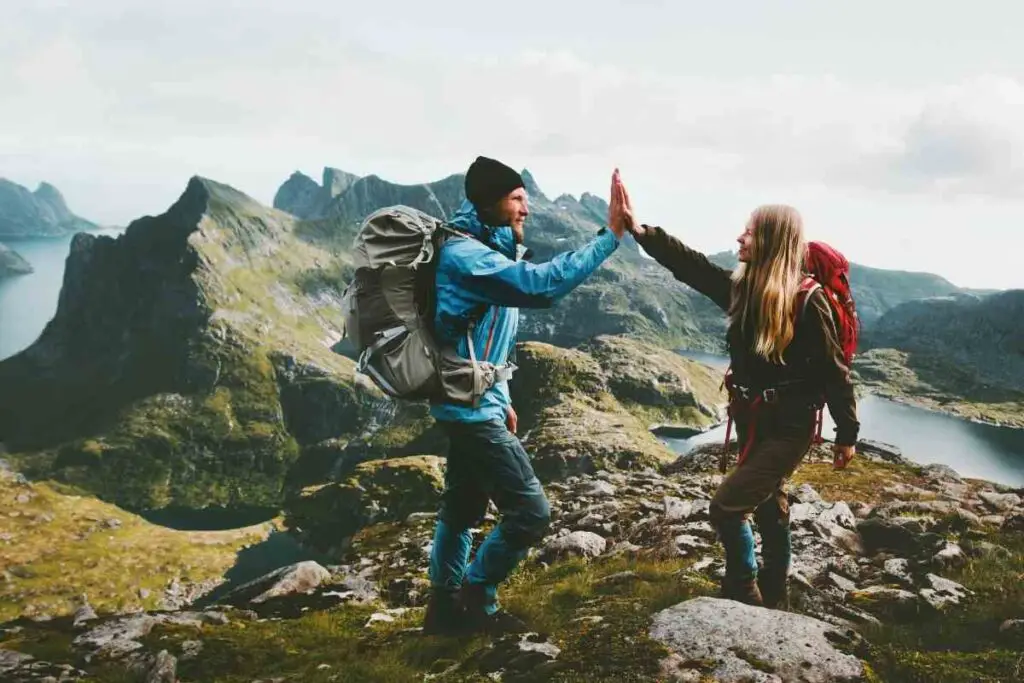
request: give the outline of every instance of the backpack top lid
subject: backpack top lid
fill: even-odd
[[[414,268],[421,263],[429,263],[434,257],[434,246],[431,238],[442,222],[430,215],[413,208],[399,205],[378,210],[365,219],[353,242],[352,253],[353,262],[356,267],[378,268],[384,266],[401,266]]]
[[[855,355],[859,334],[859,322],[849,282],[849,261],[841,252],[824,242],[814,241],[808,243],[804,267],[810,276],[801,286],[801,294],[805,297],[804,306],[812,290],[821,285],[835,317],[842,347],[846,361],[849,365]]]

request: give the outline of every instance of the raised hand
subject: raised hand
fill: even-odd
[[[610,228],[620,239],[628,231],[634,232],[635,221],[628,192],[621,180],[619,169],[617,168],[613,171],[610,195],[608,224]]]
[[[609,225],[613,225],[612,221],[620,221],[623,233],[628,230],[636,237],[642,237],[646,232],[645,226],[639,224],[636,220],[629,194],[622,180],[618,169],[616,168],[613,174],[612,181],[611,199],[609,215]],[[620,226],[616,225],[613,231]],[[620,232],[615,233],[621,237]]]

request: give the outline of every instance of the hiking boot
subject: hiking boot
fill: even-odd
[[[753,579],[739,581],[727,578],[722,583],[720,597],[731,600],[754,606],[764,606],[764,602],[757,581]]]
[[[789,611],[788,578],[787,573],[761,572],[757,580],[757,584],[763,599],[763,605],[767,608]]]
[[[428,635],[447,635],[452,636],[464,633],[466,624],[462,610],[454,592],[444,591],[432,591],[426,607],[423,624],[423,634]]]
[[[481,584],[474,584],[467,581],[462,586],[459,593],[459,601],[462,607],[466,631],[481,633],[496,636],[527,633],[531,630],[523,621],[511,614],[499,608],[495,613],[488,613],[485,608],[486,604],[485,587]]]

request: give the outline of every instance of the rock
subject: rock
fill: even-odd
[[[585,531],[574,531],[564,536],[553,538],[544,545],[542,556],[548,559],[562,558],[568,556],[576,556],[586,558],[596,558],[605,552],[607,543],[604,538],[594,533]]]
[[[998,630],[1001,637],[1013,643],[1024,645],[1024,619],[1008,619],[1003,622]],[[2,663],[0,663],[0,672],[2,672]]]
[[[797,503],[790,506],[790,519],[791,525],[795,526],[811,522],[817,519],[819,513],[819,509],[815,504],[809,503]]]
[[[0,648],[0,674],[8,673],[13,671],[22,665],[34,660],[32,656],[12,650]]]
[[[181,652],[180,659],[185,660],[193,659],[199,655],[203,648],[203,642],[196,640],[186,640],[181,642],[180,646]]]
[[[169,581],[159,600],[159,609],[174,611],[182,609],[192,604],[200,598],[206,595],[223,583],[223,579],[212,579],[200,582],[188,582],[182,583],[177,577]]]
[[[929,573],[925,578],[928,587],[921,590],[920,595],[933,607],[940,610],[950,605],[959,605],[971,592],[959,584],[948,579]]]
[[[865,681],[865,670],[859,659],[835,649],[835,642],[852,643],[857,639],[853,632],[841,632],[831,625],[804,615],[752,607],[733,601],[702,597],[684,602],[655,614],[649,635],[686,660],[706,662],[711,678],[724,683],[739,683],[743,681],[803,681],[810,683],[842,681]]]
[[[993,556],[1004,559],[1009,559],[1013,554],[1005,547],[985,541],[976,541],[966,540],[963,544],[964,551],[972,556],[977,557]]]
[[[856,528],[857,520],[853,513],[845,502],[840,501],[822,510],[819,514],[816,520],[818,524],[827,525],[837,525],[843,528],[852,530]]]
[[[849,597],[853,602],[867,606],[872,606],[887,610],[905,611],[909,608],[915,608],[919,601],[917,595],[905,590],[881,586],[870,586],[850,593]]]
[[[683,500],[678,498],[666,496],[663,501],[664,514],[666,521],[684,521],[688,519],[693,511],[693,501],[689,500]]]
[[[1007,517],[1001,524],[1002,531],[1019,532],[1024,532],[1024,514],[1015,514],[1009,517]]]
[[[177,683],[176,673],[177,659],[165,650],[161,650],[156,656],[154,662],[145,675],[145,683]]]
[[[946,465],[938,464],[931,464],[924,467],[921,471],[922,475],[932,482],[948,482],[959,483],[963,481],[961,476],[952,468]]]
[[[688,534],[682,534],[675,537],[673,541],[681,556],[688,556],[700,551],[705,550],[709,548],[709,544],[696,536]]]
[[[904,461],[901,450],[897,446],[872,440],[862,439],[857,443],[857,451],[865,455],[872,456],[887,462],[899,463]]]
[[[932,557],[932,561],[937,567],[945,569],[956,568],[964,566],[968,560],[967,556],[958,544],[947,541],[942,549]]]
[[[149,589],[143,588],[138,589],[138,595],[140,599],[145,600],[150,596],[151,592]]]
[[[894,558],[884,561],[884,570],[885,574],[901,583],[908,585],[912,584],[912,580],[909,573],[909,561],[902,558]]]
[[[93,607],[86,602],[86,603],[79,607],[73,615],[73,627],[78,628],[82,626],[89,621],[96,620],[98,616]]]
[[[598,480],[594,480],[587,483],[577,491],[578,495],[585,497],[596,498],[610,498],[615,496],[616,492],[616,487],[606,481]]]
[[[1008,512],[1021,505],[1021,498],[1018,494],[1008,493],[1001,494],[999,493],[982,491],[977,494],[982,501],[995,512]]]
[[[108,621],[76,637],[72,642],[75,647],[92,651],[98,651],[103,648],[107,648],[116,643],[120,643],[112,650],[126,653],[135,648],[127,644],[145,637],[158,622],[157,618],[144,614],[126,618]]]
[[[820,495],[810,484],[804,483],[799,486],[791,495],[792,498],[799,503],[808,504],[821,503],[823,501]]]
[[[937,549],[943,541],[942,537],[935,534],[925,534],[921,526],[905,520],[889,520],[875,517],[857,522],[857,529],[863,541],[865,551],[870,555],[880,550],[890,550],[905,555],[917,556],[931,549]]]
[[[436,456],[408,456],[362,463],[342,482],[305,487],[286,501],[286,524],[297,532],[302,541],[325,553],[334,554],[346,546],[353,535],[367,525],[379,522],[405,520],[411,513],[436,511],[444,485],[443,459]]]
[[[675,683],[701,683],[705,680],[700,665],[678,654],[673,653],[659,662],[659,675],[658,681],[671,681]]]
[[[851,592],[856,590],[857,586],[855,582],[840,575],[834,572],[829,572],[828,577],[831,584],[845,593]]]
[[[309,594],[323,583],[331,579],[331,573],[315,561],[305,561],[281,568],[264,576],[247,583],[232,591],[219,601],[237,605],[249,603],[260,604],[272,599],[297,594]]]

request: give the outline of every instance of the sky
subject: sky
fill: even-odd
[[[809,238],[830,241],[854,261],[876,267],[939,273],[962,287],[1024,288],[1019,256],[1024,246],[1024,123],[1024,4],[1017,0],[820,2],[603,0],[547,2],[350,2],[177,0],[173,2],[5,0],[0,33],[0,176],[31,188],[45,180],[59,187],[74,212],[104,224],[124,225],[137,217],[162,213],[181,193],[193,174],[218,179],[269,205],[278,186],[296,169],[318,179],[325,165],[401,183],[429,182],[464,170],[479,153],[531,171],[547,196],[588,191],[607,197],[611,169],[619,166],[641,221],[661,225],[699,250],[729,250],[751,211],[761,203],[788,203],[801,210]]]

